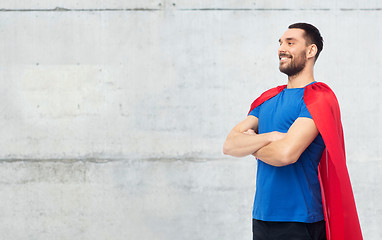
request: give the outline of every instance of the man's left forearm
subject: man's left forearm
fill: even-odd
[[[261,148],[257,151],[253,153],[253,155],[262,161],[270,165],[278,167],[285,166],[293,163],[297,161],[298,157],[297,158],[293,156],[294,155],[290,153],[290,148],[288,147],[288,143],[286,140],[288,139],[281,139],[281,140],[273,142]]]

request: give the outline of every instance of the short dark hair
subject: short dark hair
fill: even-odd
[[[308,44],[315,44],[317,47],[317,52],[315,58],[316,61],[318,57],[323,48],[323,39],[318,29],[314,26],[310,24],[306,23],[296,23],[291,25],[287,28],[291,29],[295,29],[295,28],[304,30],[305,34],[304,36],[307,43]]]

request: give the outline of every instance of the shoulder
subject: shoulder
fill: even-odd
[[[287,85],[281,85],[276,87],[266,90],[268,91],[263,92],[258,99],[261,98],[273,97],[274,96],[279,93],[286,88]]]
[[[341,126],[341,120],[340,122],[341,116],[340,109],[337,98],[334,93],[329,86],[323,83],[318,82],[314,84],[307,86],[304,93],[304,101],[308,109],[316,123],[321,122],[320,119],[327,123],[326,126],[330,122],[337,126]],[[322,127],[317,126],[321,132]],[[332,122],[333,119],[336,122]]]
[[[282,85],[270,89],[264,92],[255,100],[253,102],[251,105],[250,109],[249,113],[250,112],[255,108],[260,105],[264,102],[268,100],[273,97],[279,93],[284,89],[285,89],[286,85]]]
[[[326,84],[321,82],[317,82],[317,83],[309,85],[305,88],[304,95],[304,100],[306,104],[306,105],[317,104],[317,103],[324,104],[328,104],[331,106],[338,106],[338,101],[335,94],[331,88]]]

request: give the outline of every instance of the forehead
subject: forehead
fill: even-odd
[[[280,39],[281,41],[285,41],[287,39],[293,39],[301,41],[305,40],[304,37],[305,31],[301,29],[293,28],[294,29],[289,29],[282,35]]]

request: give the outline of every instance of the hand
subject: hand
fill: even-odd
[[[280,140],[286,136],[286,133],[279,132],[275,131],[271,132],[265,134],[267,134],[270,141],[272,142]],[[257,158],[256,153],[255,151],[254,153],[252,153],[253,156]]]
[[[244,132],[242,133],[249,135],[256,135],[256,133],[253,129],[249,129]]]
[[[285,137],[286,135],[286,133],[276,132],[278,131],[274,131],[272,132],[266,133],[263,135],[267,135],[268,141],[271,141],[268,144],[272,142],[277,141]],[[257,135],[257,133],[251,128],[243,132],[242,133],[249,135]],[[251,154],[257,158],[256,153],[257,152],[255,152]]]
[[[273,132],[268,133],[270,138],[271,143],[272,142],[280,140],[286,136],[286,133],[278,132],[277,131],[273,131]]]

